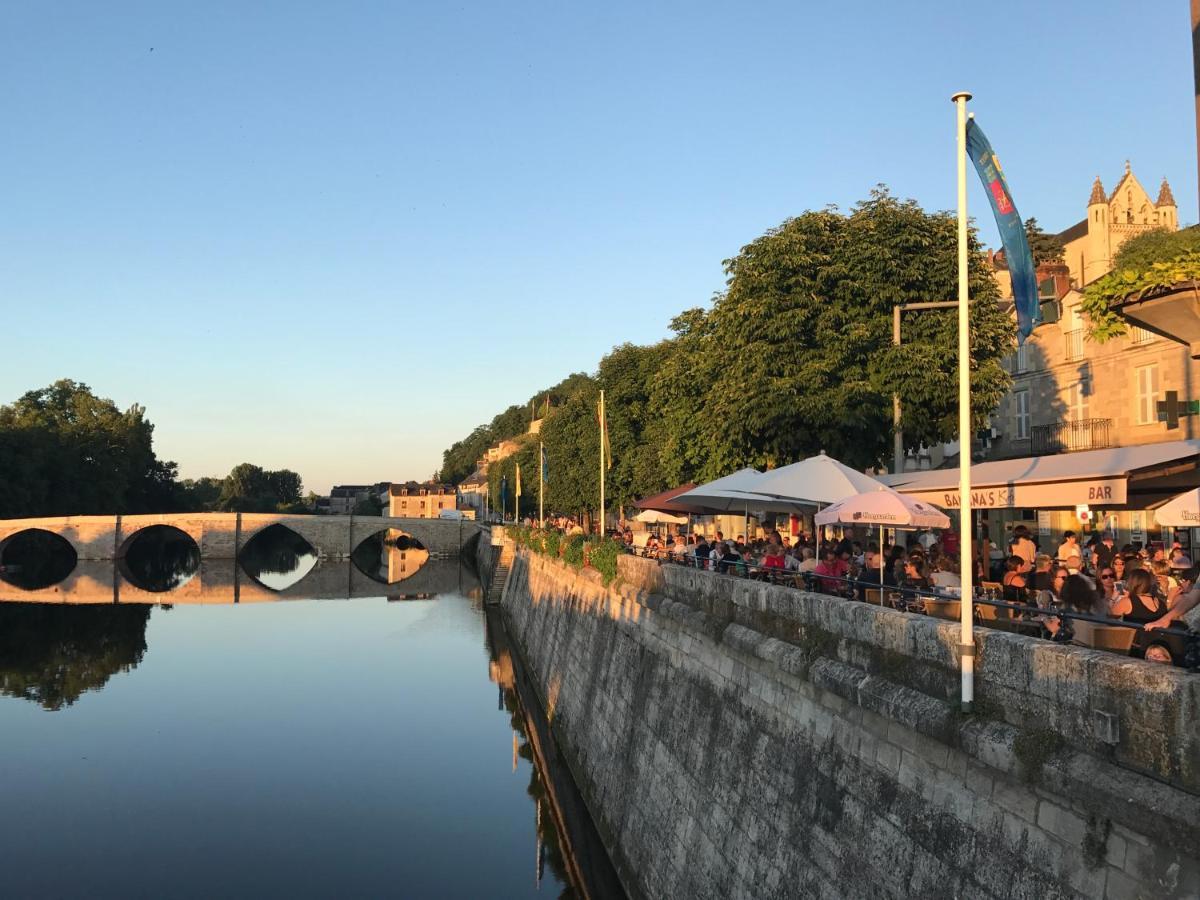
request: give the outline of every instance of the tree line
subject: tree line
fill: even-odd
[[[547,512],[576,513],[597,508],[599,489],[598,394],[604,389],[613,461],[605,479],[610,504],[623,504],[686,482],[712,479],[746,466],[772,468],[824,451],[859,469],[879,464],[891,454],[893,391],[902,397],[902,428],[909,448],[957,438],[957,312],[952,309],[906,314],[899,348],[892,344],[892,310],[899,303],[954,299],[957,290],[956,221],[952,212],[927,212],[912,200],[899,200],[881,186],[847,212],[832,208],[802,213],[757,238],[724,263],[726,286],[707,306],[684,310],[671,323],[672,337],[651,345],[622,344],[601,359],[595,373],[579,373],[496,416],[445,451],[440,478],[459,483],[489,447],[508,438],[520,442],[519,452],[488,469],[492,503],[499,504],[501,478],[506,480],[508,510],[514,502],[516,466],[522,473],[521,515],[537,514],[538,441],[545,443],[549,473],[545,494]],[[1002,360],[1014,349],[1014,324],[1000,297],[983,249],[972,230],[969,251],[973,415],[981,426],[1009,388],[1010,378]],[[531,417],[547,394],[553,398],[538,437],[524,437]]]
[[[226,476],[179,480],[177,463],[159,459],[153,449],[153,427],[143,407],[135,404],[123,412],[109,399],[99,397],[85,384],[66,379],[26,393],[0,411],[0,518],[104,514],[130,514],[207,511],[308,512],[299,475],[289,470],[269,471],[247,462],[237,466]]]

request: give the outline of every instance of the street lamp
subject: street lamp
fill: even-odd
[[[921,302],[897,304],[893,308],[893,344],[898,348],[901,344],[901,312],[915,310],[955,308],[959,305],[957,301],[939,301],[937,302]],[[901,427],[901,406],[899,392],[893,393],[894,457],[893,462],[894,474],[900,474],[903,469],[904,458],[903,433]]]

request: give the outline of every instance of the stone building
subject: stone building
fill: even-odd
[[[458,510],[458,498],[455,485],[431,482],[421,483],[411,481],[406,483],[394,483],[390,485],[389,494],[388,515],[395,517],[424,518],[438,518],[443,510]]]
[[[1083,286],[1111,271],[1113,258],[1122,244],[1131,237],[1157,228],[1178,230],[1178,208],[1166,179],[1162,180],[1157,198],[1154,202],[1133,173],[1127,160],[1124,174],[1110,193],[1106,193],[1100,178],[1096,176],[1088,203],[1086,218],[1058,235],[1064,244],[1063,258],[1075,286]]]
[[[1158,228],[1178,230],[1178,211],[1165,178],[1153,204],[1127,163],[1125,173],[1111,194],[1106,194],[1098,177],[1093,185],[1085,219],[1058,235],[1064,244],[1063,265],[1041,266],[1038,274],[1042,287],[1045,321],[1007,361],[1014,387],[992,417],[991,458],[1038,455],[1195,437],[1196,424],[1188,417],[1173,429],[1158,420],[1157,403],[1171,390],[1182,400],[1192,399],[1199,370],[1186,347],[1134,326],[1126,335],[1103,344],[1087,340],[1081,288],[1110,271],[1114,254],[1129,237]],[[1009,288],[1002,276],[1001,289]]]
[[[482,462],[473,473],[461,482],[458,486],[460,509],[473,509],[478,520],[483,520],[487,509],[487,499],[489,486],[486,462]]]

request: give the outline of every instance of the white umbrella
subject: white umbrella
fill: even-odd
[[[696,487],[674,498],[677,502],[723,511],[734,509],[741,510],[754,483],[763,477],[762,473],[752,468],[744,468],[734,473]]]
[[[883,531],[885,526],[897,528],[949,528],[950,522],[949,517],[932,505],[920,501],[879,484],[876,490],[854,495],[833,504],[817,514],[814,521],[818,524],[878,525],[880,530],[879,553],[880,590],[881,604],[884,575],[883,544]]]
[[[883,484],[867,474],[854,470],[822,452],[817,455],[766,473],[756,484],[754,491],[781,499],[818,506],[837,502],[853,495],[875,490]],[[820,529],[816,528],[816,557],[820,558]]]
[[[1158,525],[1166,527],[1200,527],[1200,488],[1187,491],[1173,498],[1155,511],[1155,519]]]
[[[755,492],[779,498],[816,505],[834,503],[854,495],[877,490],[883,484],[869,475],[855,470],[822,453],[787,466],[776,469],[762,475],[753,488]]]
[[[641,512],[634,518],[637,521],[650,524],[687,524],[690,519],[686,516],[679,516],[657,510],[648,509]]]
[[[754,489],[755,484],[765,476],[757,470],[748,467],[731,474],[699,486],[674,498],[678,502],[699,506],[718,512],[743,512],[745,524],[744,530],[748,530],[748,516],[751,509],[775,512],[795,512],[798,505],[794,502],[763,495]]]

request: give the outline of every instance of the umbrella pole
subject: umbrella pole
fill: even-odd
[[[884,604],[883,602],[884,592],[884,534],[884,526],[880,523],[879,557],[880,593],[880,602],[881,608]]]

